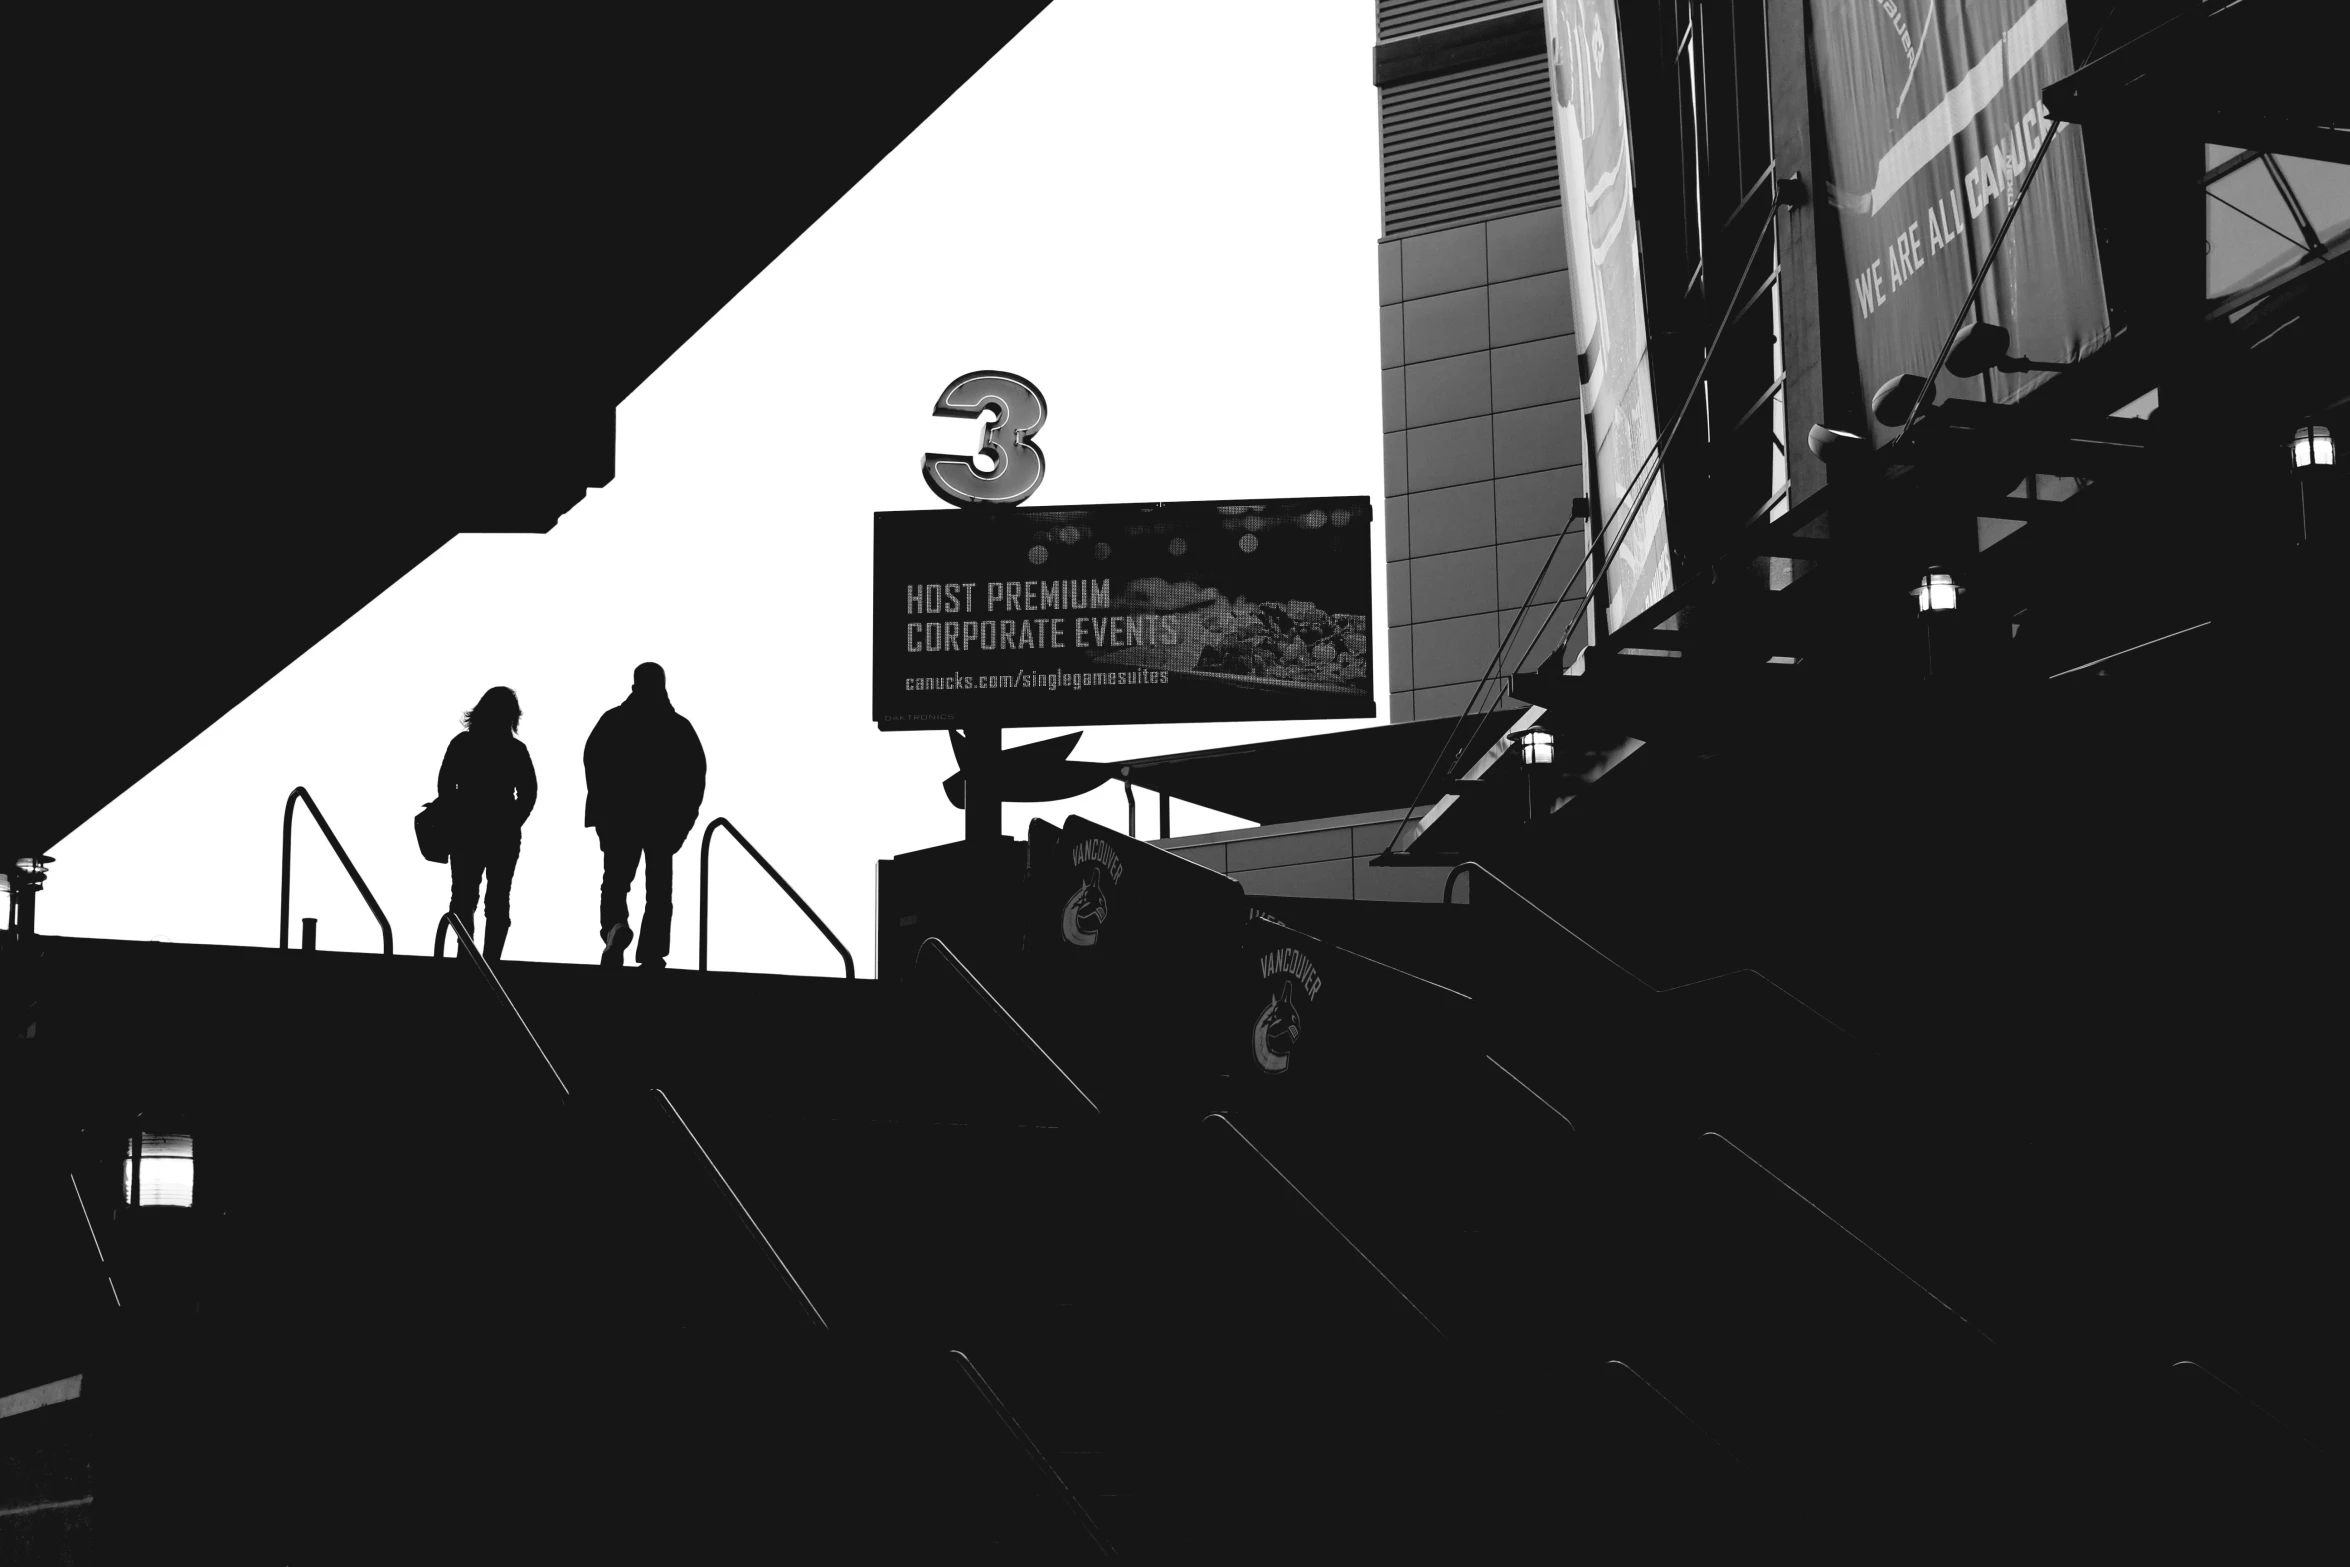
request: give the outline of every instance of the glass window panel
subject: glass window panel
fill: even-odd
[[[2284,238],[2228,207],[2206,199],[2207,242],[2206,271],[2207,298],[2219,299],[2299,261],[2306,253],[2298,242]],[[2255,168],[2244,172],[2259,172],[2263,181],[2267,180],[2266,172]],[[2269,187],[2270,197],[2275,198],[2273,183]]]
[[[2298,240],[2298,226],[2264,163],[2255,161],[2211,184],[2207,189],[2241,212]]]
[[[2242,149],[2214,144],[2207,144],[2207,156],[2206,167],[2207,171],[2217,167],[2228,159],[2237,155]]]
[[[2350,166],[2281,154],[2276,160],[2323,243],[2329,243],[2350,229]]]

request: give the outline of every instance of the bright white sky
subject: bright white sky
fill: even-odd
[[[711,760],[704,820],[724,814],[756,842],[873,972],[875,861],[962,835],[939,782],[955,769],[944,734],[879,734],[869,720],[870,514],[938,505],[918,475],[923,451],[973,451],[976,423],[928,416],[950,378],[983,367],[1026,374],[1049,396],[1043,504],[1380,493],[1376,103],[1364,0],[1196,1],[1178,13],[1125,0],[1059,0],[649,379],[618,411],[618,475],[544,535],[460,536],[55,848],[42,925],[56,934],[268,946],[276,940],[280,811],[292,786],[308,786],[387,911],[401,952],[428,951],[448,874],[416,853],[411,826],[461,712],[492,684],[516,688],[542,789],[517,868],[510,958],[592,963],[600,860],[583,816],[581,749],[596,716],[625,697],[636,662],[661,661]],[[723,834],[712,854],[712,966],[740,970],[837,973],[838,958]],[[293,918],[318,917],[321,947],[368,952],[380,944],[367,910],[304,815],[295,830]],[[1148,726],[1087,731],[1079,758],[1139,756],[1350,725]],[[1006,830],[1073,812],[1123,826],[1125,797],[1115,784],[1083,800],[1006,808]],[[678,863],[674,965],[695,962],[698,829]],[[1232,822],[1177,803],[1178,834]]]

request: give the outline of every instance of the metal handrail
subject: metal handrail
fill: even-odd
[[[808,1293],[790,1269],[664,1089],[651,1089],[699,1154],[711,1178],[732,1203],[741,1222],[763,1248],[774,1267],[791,1286],[808,1316],[818,1327],[829,1328]],[[495,972],[454,912],[444,914],[435,935],[434,956],[439,959],[445,951],[445,936],[453,931],[484,977],[490,981],[568,1099],[570,1090]]]
[[[1830,1214],[1813,1200],[1719,1132],[1709,1131],[1701,1134],[1701,1140],[1708,1138],[1718,1141],[1814,1212],[1972,1332],[1986,1344],[1997,1347],[1996,1342],[1952,1306]]]
[[[1459,876],[1474,868],[1499,887],[1634,983],[1656,996],[1668,995],[1741,975],[1752,975],[1857,1045],[1859,1038],[1759,970],[1747,967],[1672,986],[1660,987],[1638,975],[1586,939],[1478,860],[1462,860],[1448,875],[1442,902],[1450,907]]]
[[[1253,907],[1248,912],[1250,920],[1317,942],[1348,957],[1395,974],[1418,984],[1444,993],[1462,1001],[1474,1001],[1473,997],[1450,986],[1347,947],[1311,932],[1307,932],[1277,917]]]
[[[1351,1251],[1415,1316],[1443,1341],[1450,1338],[1392,1278],[1371,1259],[1366,1252],[1315,1203],[1250,1139],[1221,1111],[1203,1117],[1202,1126],[1220,1123],[1224,1130],[1251,1154]]]
[[[297,785],[287,797],[281,833],[281,873],[280,950],[289,947],[291,840],[294,805],[297,799],[305,805],[361,894],[382,931],[384,955],[393,955],[393,936],[389,921],[306,788]]]
[[[792,1287],[809,1319],[819,1328],[829,1330],[829,1326],[804,1287],[791,1271],[750,1211],[665,1091],[657,1088],[652,1090],[701,1156],[709,1174],[734,1205],[739,1221],[761,1245],[774,1267]]]
[[[728,819],[721,817],[713,820],[705,830],[700,850],[699,943],[699,970],[707,972],[709,889],[708,873],[711,838],[719,828],[724,827],[753,859],[792,899],[842,957],[848,978],[855,979],[853,956],[814,910]]]
[[[1100,1107],[1074,1080],[1053,1057],[953,951],[941,938],[933,936],[925,940],[916,951],[917,965],[934,947],[970,989],[990,1005],[1001,1018],[1015,1030],[1095,1113],[1100,1114]]]
[[[446,935],[454,931],[466,953],[472,957],[479,971],[493,986],[567,1098],[571,1091],[491,966],[475,944],[472,937],[454,912],[444,912],[435,933],[433,954],[436,959],[444,956]]]
[[[1612,1358],[1603,1363],[1603,1370],[1608,1366],[1618,1367],[1641,1385],[1732,1463],[1742,1464],[1743,1460],[1724,1446],[1677,1404],[1627,1362]]]
[[[1100,1554],[1114,1559],[1118,1554],[1066,1481],[1026,1431],[964,1351],[951,1349],[950,1355],[959,1362],[963,1374],[1009,1435],[1078,1521]]]

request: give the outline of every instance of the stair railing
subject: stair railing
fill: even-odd
[[[478,949],[470,933],[454,912],[444,912],[435,933],[433,955],[436,959],[444,956],[446,936],[452,932],[456,934],[463,949],[472,959],[478,971],[494,988],[516,1023],[532,1044],[567,1099],[570,1094],[568,1086],[498,977],[494,969]]]
[[[1289,1191],[1362,1265],[1370,1271],[1416,1319],[1442,1340],[1449,1341],[1449,1337],[1384,1269],[1380,1268],[1356,1242],[1277,1165],[1221,1111],[1203,1118],[1202,1126],[1212,1132],[1218,1128],[1256,1160],[1262,1169]]]
[[[999,1017],[1019,1034],[1089,1108],[1099,1114],[1101,1108],[1074,1080],[1045,1048],[984,984],[941,938],[933,936],[925,940],[917,950],[916,959],[917,966],[934,950],[956,976]]]
[[[808,1294],[664,1089],[649,1090],[695,1149],[709,1178],[732,1206],[738,1220],[761,1247],[773,1268],[791,1287],[808,1319],[818,1328],[829,1328]],[[482,976],[490,982],[568,1100],[572,1093],[493,969],[456,915],[445,912],[435,933],[434,957],[443,956],[447,934],[454,933]]]
[[[795,1292],[805,1316],[813,1326],[829,1331],[829,1326],[810,1296],[709,1153],[664,1089],[653,1089],[653,1093],[686,1136],[702,1159],[706,1173],[732,1204],[738,1221],[762,1248],[770,1265]]]
[[[1478,860],[1465,860],[1451,870],[1444,888],[1443,903],[1451,906],[1454,890],[1460,876],[1472,868],[1625,977],[1653,995],[1667,995],[1747,974],[1767,985],[1841,1035],[1858,1045],[1859,1038],[1768,976],[1750,967],[1738,969],[1672,986],[1657,986],[1614,959]]]
[[[950,1350],[960,1370],[1018,1448],[1081,1527],[1101,1557],[1115,1559],[1118,1553],[1064,1478],[1030,1436],[964,1351]]]
[[[362,896],[381,929],[384,955],[393,955],[393,935],[388,919],[306,788],[298,786],[286,798],[281,835],[281,896],[279,946],[282,951],[289,947],[291,854],[291,834],[296,800],[305,805],[324,836]]]
[[[806,901],[729,820],[721,817],[713,820],[705,830],[700,850],[699,943],[699,970],[707,972],[709,916],[709,865],[711,838],[719,828],[725,828],[769,877],[791,897],[794,902],[842,957],[848,978],[855,978],[853,959],[848,950]]]

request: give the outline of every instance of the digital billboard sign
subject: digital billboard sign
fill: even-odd
[[[873,718],[884,729],[1373,717],[1372,510],[1368,497],[1108,505],[1070,508],[979,508],[875,514]]]

